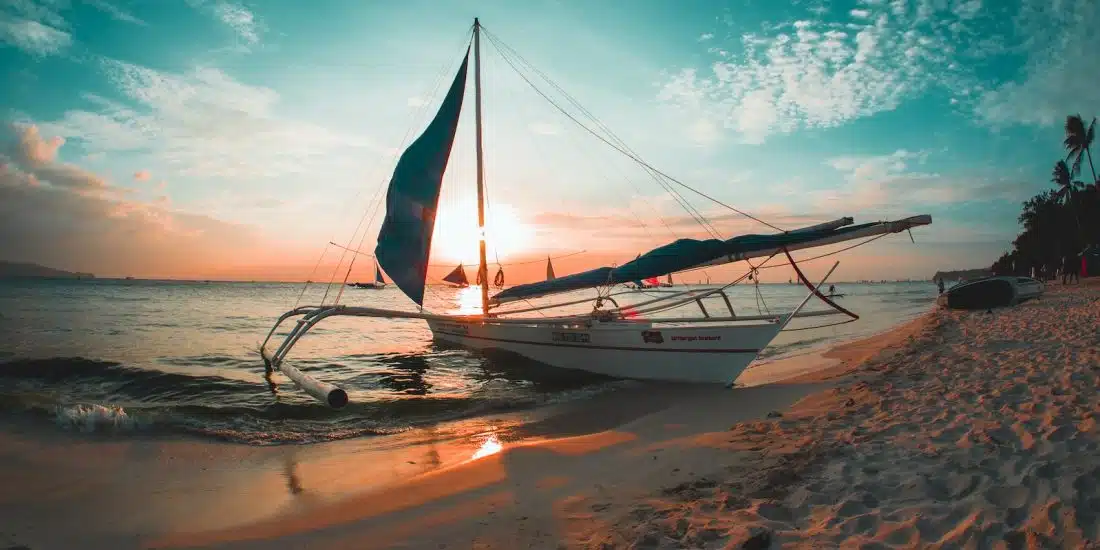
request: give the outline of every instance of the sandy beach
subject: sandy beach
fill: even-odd
[[[782,383],[732,389],[647,385],[540,412],[537,418],[494,417],[385,440],[373,438],[307,446],[254,447],[183,439],[81,437],[13,423],[0,426],[0,487],[0,548],[442,548],[899,548],[926,547],[1083,548],[1100,540],[1100,395],[1100,285],[1050,287],[1043,299],[991,313],[937,311],[881,335],[771,367],[799,375]]]

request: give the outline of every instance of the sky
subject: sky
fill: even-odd
[[[811,264],[807,272],[822,273],[838,258],[838,280],[928,278],[936,271],[987,266],[1011,246],[1022,201],[1050,186],[1050,170],[1060,157],[1064,116],[1078,112],[1088,120],[1100,111],[1100,56],[1100,4],[1092,0],[857,0],[846,2],[737,0],[682,3],[641,0],[426,1],[0,0],[0,241],[0,258],[117,277],[277,280],[326,279],[352,257],[329,241],[371,254],[382,215],[381,200],[400,151],[427,125],[467,48],[473,16],[480,16],[486,183],[489,207],[489,261],[503,263],[510,283],[540,278],[550,256],[559,275],[630,259],[675,238],[712,236],[636,162],[596,139],[565,114],[596,128],[557,89],[565,91],[626,143],[633,155],[701,192],[786,230],[851,215],[857,223],[931,213],[933,225],[884,239]],[[440,204],[429,280],[439,278],[456,264],[477,262],[472,73]],[[722,237],[774,231],[685,189],[677,188]],[[360,255],[352,279],[370,279],[371,258]],[[764,272],[764,280],[787,281],[789,267]],[[524,74],[566,113],[531,89]],[[708,273],[715,281],[735,272],[728,268]]]

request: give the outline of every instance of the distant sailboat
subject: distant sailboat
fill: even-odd
[[[548,257],[546,269],[546,280],[554,280],[555,276],[552,264],[550,258]]]
[[[672,287],[673,285],[671,273],[666,276],[666,281],[659,286],[666,287]]]
[[[464,266],[460,263],[457,267],[442,279],[444,281],[453,284],[460,288],[464,288],[469,286],[469,283],[466,274],[464,270]]]
[[[347,285],[358,289],[383,289],[387,286],[379,266],[375,263],[375,272],[374,281],[367,283],[362,283],[358,282]]]

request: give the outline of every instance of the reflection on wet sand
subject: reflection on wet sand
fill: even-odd
[[[473,455],[471,460],[474,460],[498,453],[502,450],[502,445],[495,434],[490,434],[488,437]]]
[[[288,457],[285,463],[284,476],[286,479],[287,487],[292,495],[297,495],[305,491],[297,474],[297,461],[291,457]]]

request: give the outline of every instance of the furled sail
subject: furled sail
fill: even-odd
[[[443,277],[443,281],[464,287],[468,285],[468,280],[462,264],[458,266],[447,275]]]
[[[469,49],[437,113],[426,129],[405,151],[398,162],[389,184],[386,200],[386,214],[379,232],[375,254],[378,261],[401,291],[418,305],[423,305],[424,289],[440,189],[457,129],[463,101],[469,55]]]
[[[546,280],[551,280],[555,279],[555,276],[552,264],[550,258],[548,257],[547,265],[546,270]]]
[[[603,267],[546,281],[514,286],[494,296],[490,302],[496,304],[600,286],[643,280],[670,273],[706,266],[723,264],[752,258],[769,256],[785,248],[791,251],[820,246],[887,233],[897,233],[917,226],[931,224],[931,216],[921,215],[895,221],[875,222],[843,227],[845,222],[850,223],[851,218],[772,235],[741,235],[728,240],[710,239],[706,240],[680,239],[641,255],[634,260],[616,268]]]

